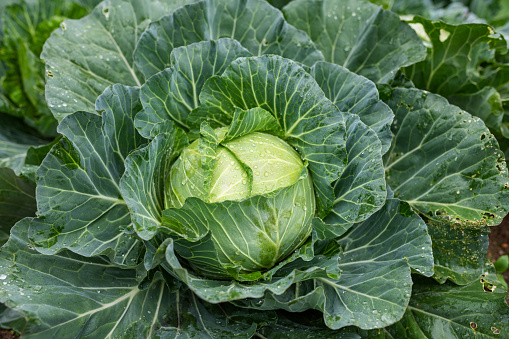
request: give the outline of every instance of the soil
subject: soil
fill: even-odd
[[[509,253],[509,215],[506,216],[501,224],[497,226],[491,227],[491,232],[489,238],[488,258],[495,262],[499,257]],[[506,281],[509,285],[509,270],[504,273],[504,277]]]
[[[0,339],[17,339],[21,338],[17,335],[12,332],[14,331],[8,330],[0,329]]]

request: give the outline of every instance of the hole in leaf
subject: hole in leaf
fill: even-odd
[[[487,282],[485,282],[482,280],[481,280],[483,283],[483,288],[485,292],[493,292],[495,290],[496,286],[494,286],[494,285]]]

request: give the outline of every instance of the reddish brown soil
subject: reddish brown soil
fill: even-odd
[[[491,227],[491,233],[489,236],[490,241],[488,251],[488,257],[494,262],[501,256],[509,253],[509,215],[506,216],[501,224],[497,226]],[[509,283],[509,271],[505,271],[504,276],[505,280]]]
[[[0,339],[19,339],[20,337],[16,335],[9,330],[6,330],[0,329]]]

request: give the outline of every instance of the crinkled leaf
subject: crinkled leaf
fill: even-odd
[[[45,44],[41,57],[46,62],[46,100],[54,116],[60,121],[66,116],[76,111],[93,111],[96,98],[109,86],[118,83],[125,85],[140,86],[143,82],[143,76],[139,74],[134,64],[133,53],[140,36],[150,21],[161,17],[180,5],[182,1],[136,0],[106,0],[99,4],[91,14],[79,20],[65,21],[59,29],[55,30]]]
[[[385,177],[381,152],[382,146],[374,131],[368,127],[355,116],[350,116],[347,120],[347,137],[346,148],[348,156],[348,163],[340,177],[334,184],[335,199],[331,213],[325,217],[324,221],[329,224],[351,224],[363,221],[383,206],[386,200],[387,195]]]
[[[356,0],[296,0],[287,5],[283,10],[289,23],[306,32],[312,39],[327,61],[340,65],[375,82],[386,82],[392,79],[395,73],[400,67],[407,66],[424,59],[426,51],[416,33],[394,13],[384,10],[380,7],[364,1]]]
[[[131,222],[130,213],[119,189],[119,181],[124,171],[124,160],[131,151],[141,145],[144,140],[136,133],[133,120],[135,114],[142,108],[139,99],[139,89],[120,85],[111,86],[98,98],[96,106],[99,111],[104,111],[102,116],[90,113],[80,112],[67,116],[59,126],[59,132],[65,136],[50,152],[41,165],[37,173],[37,194],[38,214],[45,218],[32,227],[30,236],[40,251],[51,254],[63,248],[67,248],[81,255],[88,256],[97,255],[105,251],[119,264],[131,264],[136,260],[141,243],[130,234]]]
[[[427,223],[429,232],[433,243],[433,251],[435,266],[435,273],[434,278],[442,284],[448,279],[459,285],[465,285],[479,278],[485,271],[484,265],[488,247],[488,235],[490,231],[488,227],[484,226],[478,229],[458,227],[444,223],[436,223],[431,221]]]
[[[228,141],[237,137],[259,131],[268,132],[275,135],[284,135],[277,121],[271,113],[261,108],[257,107],[252,109],[244,110],[236,108],[232,121],[225,136],[224,141]]]
[[[181,127],[188,128],[187,114],[199,105],[199,95],[205,81],[212,76],[221,74],[231,62],[239,57],[252,55],[236,41],[229,39],[221,39],[216,41],[205,41],[174,49],[170,56],[170,67],[150,77],[141,89],[141,99],[144,109],[136,118],[136,126],[144,137],[155,137],[154,126],[167,121],[172,121]]]
[[[426,230],[426,226],[417,214],[407,204],[396,199],[390,199],[383,208],[364,222],[354,226],[349,233],[337,242],[344,249],[340,255],[338,267],[341,271],[341,276],[337,279],[327,278],[319,278],[296,285],[280,295],[266,293],[265,299],[251,302],[250,307],[266,309],[281,308],[294,312],[298,312],[311,308],[323,311],[325,323],[331,328],[336,329],[351,325],[366,329],[378,328],[390,325],[401,318],[410,297],[412,282],[410,275],[410,267],[429,277],[433,274],[433,259],[431,247],[431,240]]]
[[[129,207],[136,232],[142,239],[147,240],[151,239],[156,233],[161,221],[161,213],[165,207],[164,198],[164,189],[166,180],[172,163],[188,143],[185,133],[180,128],[172,128],[172,132],[160,134],[147,146],[131,153],[127,158],[125,162],[126,171],[120,183],[123,198]]]
[[[135,52],[135,59],[138,66],[147,78],[171,66],[171,53],[174,48],[201,41],[214,40],[226,37],[239,41],[241,45],[255,55],[274,54],[282,56],[310,66],[324,58],[306,34],[290,25],[285,21],[281,12],[262,0],[249,0],[245,1],[235,0],[222,1],[218,0],[206,0],[185,6],[151,24],[141,37]]]
[[[31,221],[28,217],[18,223],[12,230],[11,237],[0,253],[0,276],[6,284],[0,291],[0,300],[9,307],[25,316],[29,324],[24,330],[23,336],[27,338],[75,338],[80,336],[90,338],[125,337],[140,337],[147,338],[154,334],[156,329],[167,316],[174,316],[178,307],[176,293],[167,286],[160,273],[156,274],[152,280],[139,285],[136,269],[123,269],[111,264],[102,257],[86,258],[65,250],[55,255],[44,255],[34,250],[26,232]]]
[[[384,90],[384,100],[396,114],[392,130],[395,135],[392,147],[385,157],[385,164],[388,182],[398,198],[406,201],[419,211],[431,218],[468,224],[499,224],[509,209],[509,199],[507,170],[503,155],[498,148],[498,144],[480,119],[476,118],[456,107],[451,105],[442,97],[415,89]]]
[[[382,154],[386,153],[390,146],[392,138],[392,133],[390,128],[394,115],[388,106],[379,99],[378,92],[374,83],[367,79],[352,72],[338,65],[324,62],[319,62],[312,67],[310,73],[317,82],[327,97],[338,107],[340,111],[358,115],[363,123],[375,131],[382,144]]]
[[[441,286],[432,279],[414,278],[415,282],[412,297],[403,318],[395,324],[380,331],[375,331],[368,337],[387,338],[414,338],[418,339],[433,338],[505,338],[509,333],[509,308],[504,300],[507,295],[505,291],[497,289],[493,292],[486,292],[481,282],[477,281],[465,286],[457,286],[449,282]]]
[[[25,217],[29,217],[34,216],[37,209],[35,197],[35,185],[24,178],[16,176],[12,169],[8,168],[0,168],[0,231],[3,235],[7,235],[11,227],[18,221]],[[0,247],[7,240],[1,238],[0,239]]]
[[[333,191],[331,185],[343,171],[347,160],[345,145],[345,120],[348,115],[340,112],[325,96],[312,77],[293,61],[276,56],[262,56],[250,58],[240,58],[233,62],[220,77],[212,77],[205,84],[200,96],[201,105],[188,117],[197,124],[206,119],[212,127],[226,126],[230,124],[236,107],[247,109],[260,107],[273,114],[284,134],[283,138],[298,150],[302,158],[308,161],[313,178],[319,209],[318,214],[322,216],[327,214],[333,203]]]
[[[258,326],[274,322],[276,318],[275,312],[263,312],[238,308],[226,303],[216,305],[205,302],[201,300],[191,292],[187,292],[180,297],[178,301],[180,308],[180,319],[172,319],[173,326],[164,326],[158,330],[155,337],[160,339],[179,338],[213,339],[216,338],[251,338],[254,334]]]

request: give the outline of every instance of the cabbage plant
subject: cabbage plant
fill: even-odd
[[[363,0],[294,0],[280,11],[263,0],[218,0],[166,2],[155,0],[104,0],[86,18],[64,21],[45,43],[41,57],[46,63],[46,98],[62,137],[48,152],[35,172],[37,215],[18,220],[0,254],[0,298],[9,312],[22,315],[15,321],[1,323],[32,337],[146,338],[315,337],[438,337],[507,334],[509,313],[495,275],[485,263],[486,225],[498,225],[509,209],[507,167],[499,145],[482,120],[453,105],[439,95],[415,88],[400,70],[425,60],[427,50],[416,32],[395,14]],[[24,186],[14,179],[12,195],[18,199]]]

